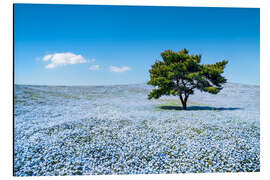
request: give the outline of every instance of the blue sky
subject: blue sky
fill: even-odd
[[[161,59],[160,52],[169,49],[176,51],[186,48],[193,54],[202,54],[202,64],[214,63],[223,59],[230,60],[224,74],[230,82],[259,85],[260,49],[260,12],[258,8],[214,8],[168,7],[124,6],[64,5],[55,5],[15,4],[14,28],[15,44],[14,53],[15,57],[14,64],[15,84],[50,85],[100,85],[146,83],[149,79],[149,69],[156,59]]]

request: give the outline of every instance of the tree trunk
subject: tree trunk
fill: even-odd
[[[186,110],[187,108],[185,100],[182,104],[183,105],[183,109]]]
[[[179,96],[179,97],[181,101],[183,108],[185,111],[187,108],[187,102],[188,96],[185,96],[184,100],[181,93]]]

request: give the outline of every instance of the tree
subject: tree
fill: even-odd
[[[221,86],[227,81],[225,77],[221,76],[228,61],[223,60],[214,64],[200,64],[201,60],[201,55],[195,55],[189,54],[188,49],[184,49],[178,52],[175,52],[171,50],[167,50],[161,53],[163,61],[157,60],[150,70],[150,81],[147,83],[155,87],[148,96],[148,100],[153,98],[157,99],[163,95],[170,95],[179,96],[181,102],[183,106],[183,109],[187,110],[187,101],[189,96],[194,93],[195,88],[201,91],[206,92],[213,94],[218,94],[223,87]]]

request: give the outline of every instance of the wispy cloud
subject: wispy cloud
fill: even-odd
[[[94,71],[99,70],[100,66],[99,68],[99,65],[93,65],[89,67],[89,70]]]
[[[115,72],[123,72],[131,70],[131,68],[127,66],[120,67],[114,66],[110,66],[110,71]]]
[[[50,61],[50,65],[49,63],[45,68],[50,69],[60,66],[70,65],[74,64],[87,63],[87,61],[82,55],[78,54],[78,55],[68,52],[64,53],[58,53],[45,55],[42,59],[44,60],[42,61]]]

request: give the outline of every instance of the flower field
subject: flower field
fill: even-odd
[[[228,83],[220,93],[215,95],[197,92],[189,98],[187,111],[182,110],[178,97],[166,96],[156,100],[147,100],[147,95],[152,88],[144,84],[104,86],[37,86],[15,85],[14,93],[14,176],[77,175],[122,174],[188,173],[223,172],[245,172],[260,171],[260,106],[259,99],[260,95],[259,86]]]

